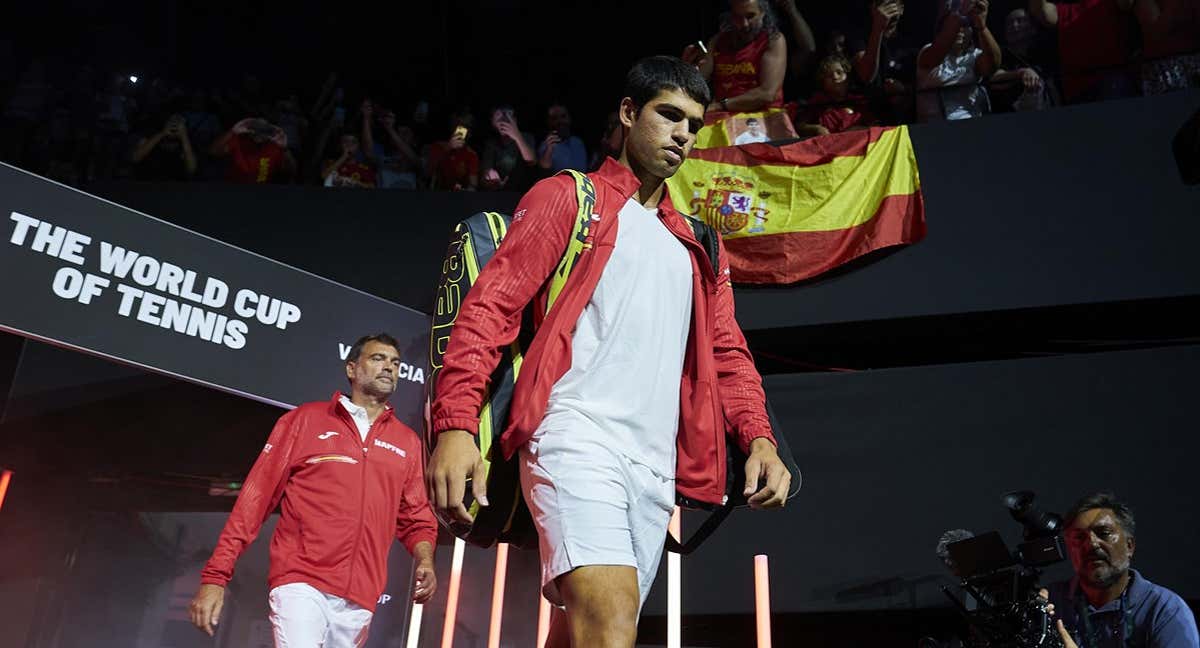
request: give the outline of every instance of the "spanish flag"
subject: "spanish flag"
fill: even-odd
[[[918,170],[907,126],[838,133],[778,147],[766,143],[694,150],[668,184],[672,200],[679,210],[706,221],[722,233],[730,259],[732,280],[744,284],[787,284],[814,277],[875,250],[922,240],[926,230]]]

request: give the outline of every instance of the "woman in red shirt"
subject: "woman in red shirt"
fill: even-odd
[[[684,60],[698,65],[701,72],[712,82],[715,102],[709,108],[717,107],[724,112],[752,112],[783,105],[783,85],[787,62],[787,45],[768,3],[763,0],[733,0],[730,4],[731,11],[720,32],[708,42],[709,56],[703,56],[697,46],[690,46],[684,53]]]

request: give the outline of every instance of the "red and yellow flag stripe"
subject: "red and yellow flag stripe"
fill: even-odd
[[[925,234],[924,207],[917,164],[906,126],[839,133],[779,147],[763,144],[695,150],[667,184],[674,204],[681,211],[700,218],[721,231],[729,253],[733,281],[744,283],[790,283],[813,277],[872,251],[919,241]]]

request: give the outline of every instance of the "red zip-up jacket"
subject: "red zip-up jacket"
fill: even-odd
[[[364,442],[351,416],[339,402],[341,394],[334,394],[332,401],[305,403],[280,418],[251,470],[208,563],[202,571],[201,583],[225,586],[230,579],[237,559],[278,504],[282,511],[270,545],[269,587],[304,582],[327,594],[339,596],[373,611],[387,581],[387,556],[394,537],[400,540],[411,554],[419,542],[436,543],[437,524],[427,499],[423,476],[421,441],[415,432],[396,419],[390,406],[375,419]]]
[[[725,433],[732,434],[743,451],[748,451],[751,441],[762,436],[774,442],[766,411],[761,381],[735,319],[727,256],[722,242],[717,274],[686,220],[665,195],[658,209],[659,218],[691,254],[693,313],[681,380],[676,485],[679,494],[693,502],[717,505],[724,503],[726,476]],[[518,337],[523,309],[532,302],[544,313],[550,276],[564,253],[578,212],[575,184],[571,176],[559,175],[539,182],[520,200],[507,236],[463,300],[437,379],[437,396],[431,411],[434,432],[461,429],[477,434],[479,413],[502,350]],[[571,366],[572,338],[577,320],[590,299],[616,243],[619,211],[641,186],[632,171],[610,159],[590,177],[596,188],[596,201],[584,249],[551,312],[541,319],[523,361],[501,447],[508,458],[533,435],[545,414],[551,389]]]

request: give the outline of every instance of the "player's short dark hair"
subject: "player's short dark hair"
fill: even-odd
[[[638,109],[650,102],[663,91],[678,90],[704,106],[712,102],[711,92],[704,77],[694,65],[689,65],[677,57],[661,55],[644,58],[635,63],[627,75],[624,96],[630,98]]]
[[[1111,511],[1127,536],[1132,539],[1135,535],[1136,524],[1133,511],[1129,506],[1117,499],[1112,492],[1101,491],[1087,495],[1078,500],[1065,515],[1065,526],[1069,527],[1079,515],[1090,510],[1107,509]]]
[[[355,362],[360,358],[363,347],[370,342],[377,342],[385,344],[394,348],[398,354],[401,352],[401,347],[397,340],[388,334],[383,332],[375,334],[362,336],[352,346],[346,358],[346,362]]]

